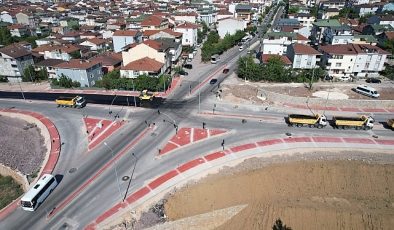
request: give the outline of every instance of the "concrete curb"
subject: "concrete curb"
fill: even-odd
[[[44,125],[48,130],[51,142],[51,145],[46,163],[41,169],[38,178],[40,178],[42,174],[47,173],[52,173],[56,165],[60,155],[60,151],[61,145],[59,132],[53,123],[46,117],[38,113],[27,111],[20,110],[16,109],[0,109],[0,112],[13,113],[17,113],[32,117],[36,119]],[[6,207],[0,210],[0,220],[6,217],[18,207],[20,197]]]
[[[110,224],[116,216],[121,215],[129,210],[129,205],[133,205],[133,209],[145,202],[157,199],[157,195],[170,191],[175,186],[180,186],[188,182],[192,178],[202,173],[206,173],[208,169],[214,169],[225,165],[234,164],[234,161],[242,160],[253,157],[257,157],[263,154],[267,155],[270,151],[287,150],[299,148],[314,148],[318,147],[329,148],[352,148],[352,144],[356,144],[367,149],[373,149],[377,147],[382,150],[392,150],[394,146],[394,139],[351,138],[347,137],[339,137],[319,136],[315,137],[305,136],[300,137],[291,137],[285,138],[267,139],[237,146],[233,146],[224,150],[206,154],[202,157],[198,157],[176,168],[169,171],[154,179],[149,183],[126,198],[126,202],[120,202],[102,214],[94,221],[85,227],[85,229],[100,229]]]

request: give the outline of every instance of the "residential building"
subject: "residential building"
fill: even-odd
[[[195,12],[186,12],[184,13],[177,13],[174,15],[173,16],[176,22],[180,22],[182,23],[187,22],[192,23],[196,23],[198,19],[198,14]]]
[[[243,4],[237,4],[235,7],[235,15],[234,15],[236,19],[240,19],[246,21],[246,22],[250,22],[251,21],[252,11],[252,6]]]
[[[353,35],[351,26],[346,25],[342,25],[338,26],[330,26],[325,29],[323,33],[323,37],[322,41],[323,43],[334,44],[347,44],[348,42],[343,43],[341,40],[350,41],[352,40],[352,35]]]
[[[9,26],[8,27],[8,28],[10,31],[12,37],[18,37],[27,36],[29,35],[29,31],[26,25],[18,24],[13,24]]]
[[[189,23],[185,23],[180,25],[174,28],[175,31],[183,34],[182,39],[182,45],[184,46],[188,46],[193,47],[197,45],[197,32],[199,28],[199,26],[195,24]]]
[[[122,53],[106,52],[91,58],[91,62],[92,61],[100,62],[102,64],[102,68],[103,74],[105,74],[112,71],[120,68],[122,64]]]
[[[325,10],[322,13],[321,19],[323,19],[327,20],[331,18],[339,15],[340,9],[334,8],[329,8]]]
[[[153,40],[161,38],[166,38],[175,40],[175,42],[181,42],[183,34],[179,32],[176,32],[170,29],[167,29],[163,30],[145,30],[143,33],[143,40]]]
[[[107,41],[103,39],[97,38],[93,38],[88,40],[87,40],[81,43],[80,44],[80,45],[90,47],[88,48],[92,51],[102,51],[110,48],[107,45]]]
[[[20,45],[14,44],[1,48],[0,49],[0,76],[6,76],[10,82],[15,82],[19,80],[22,76],[25,69],[30,65],[34,65],[32,54],[28,49]]]
[[[90,87],[94,86],[97,80],[101,80],[102,76],[103,76],[102,67],[101,63],[94,61],[85,61],[78,59],[72,59],[72,60],[59,64],[55,66],[57,79],[58,78],[63,75],[64,75],[75,81],[79,82],[81,85],[81,87]]]
[[[115,53],[116,52],[121,52],[125,46],[130,45],[136,43],[140,43],[142,40],[142,33],[136,30],[118,30],[116,31],[115,31],[112,38],[113,38],[113,44]]]
[[[76,46],[71,44],[63,45],[57,45],[50,44],[46,45],[43,45],[33,49],[33,52],[38,53],[44,55],[44,59],[60,59],[65,61],[69,61],[74,57],[72,56],[77,56],[81,54],[81,50],[80,48]]]
[[[292,64],[292,63],[287,56],[280,55],[274,54],[262,54],[261,56],[261,60],[260,60],[263,65],[268,63],[268,61],[272,58],[280,58],[285,67],[290,68]]]
[[[308,39],[299,34],[286,32],[269,32],[264,35],[262,44],[261,49],[262,54],[273,54],[282,55],[286,54],[288,46],[294,43],[299,43],[306,44],[308,41]]]
[[[390,25],[367,25],[363,27],[362,34],[366,35],[370,35],[377,36],[383,33],[383,32],[394,31],[394,28]]]
[[[232,18],[226,18],[228,19],[224,19],[218,20],[217,26],[217,30],[220,37],[222,39],[227,35],[225,34],[234,35],[238,30],[243,31],[245,30],[247,25],[246,21]]]
[[[11,11],[7,12],[9,11],[2,11],[0,16],[0,20],[3,22],[12,23],[10,24],[15,24],[17,23],[17,19],[15,15],[15,12]]]
[[[182,46],[180,42],[181,41],[177,41],[171,38],[158,38],[154,40],[156,41],[163,44],[168,47],[169,47],[169,53],[171,56],[171,60],[172,64],[177,64],[182,53]]]
[[[35,20],[35,19],[31,13],[28,13],[20,12],[15,15],[18,23],[19,24],[27,25],[33,28],[37,26],[37,22],[39,21]]]
[[[56,69],[55,67],[60,64],[66,62],[66,61],[59,59],[44,59],[46,60],[42,60],[42,61],[35,64],[34,65],[36,68],[36,70],[43,69],[45,68],[48,74],[48,78],[51,79],[56,78]]]
[[[378,10],[380,6],[376,4],[364,4],[362,5],[358,5],[354,6],[355,11],[359,14],[360,17],[371,14],[375,14]]]
[[[320,47],[322,54],[321,63],[326,69],[329,75],[334,77],[349,76],[353,76],[357,78],[363,77],[374,76],[378,75],[378,72],[383,70],[387,55],[391,54],[376,46],[369,45],[365,44],[348,44],[344,45],[329,45]]]
[[[121,66],[120,73],[121,77],[128,78],[136,78],[141,75],[146,75],[150,76],[157,77],[164,73],[164,64],[154,59],[148,57],[144,57],[144,58],[136,60],[133,61],[122,67]]]
[[[169,22],[167,18],[163,18],[163,17],[155,15],[151,15],[144,19],[141,23],[142,30],[160,30],[164,29],[169,28]]]
[[[315,21],[315,17],[308,13],[300,13],[289,16],[290,19],[297,19],[302,27],[307,27],[310,31],[312,28],[313,24],[311,24]]]
[[[160,42],[153,40],[146,40],[141,43],[129,45],[126,50],[122,52],[123,65],[125,66],[132,62],[143,58],[148,57],[157,61],[163,64],[166,71],[171,65],[171,60],[172,58],[170,52],[170,47],[165,43]]]
[[[313,23],[312,32],[311,30],[312,41],[314,45],[317,45],[323,42],[324,35],[325,30],[331,27],[337,27],[341,26],[340,22],[338,20],[334,19],[318,19],[317,21]]]
[[[322,54],[310,46],[309,45],[299,44],[295,43],[295,44],[290,45],[287,50],[287,56],[292,63],[292,67],[295,69],[311,69],[316,67],[320,61],[320,55]]]
[[[335,8],[336,9],[340,9],[338,10],[345,8],[346,4],[346,0],[329,0],[325,1],[321,1],[321,8],[324,9],[331,9]]]

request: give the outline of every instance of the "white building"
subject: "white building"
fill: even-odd
[[[15,82],[23,75],[24,69],[30,65],[34,64],[31,51],[24,47],[16,44],[14,44],[1,48],[0,49],[0,76],[6,76],[10,82]]]
[[[195,24],[189,23],[185,23],[180,25],[179,25],[173,30],[175,31],[183,34],[182,39],[182,45],[185,46],[189,46],[193,47],[197,45],[197,33],[199,26]]]
[[[223,38],[227,35],[225,34],[233,35],[239,30],[243,31],[246,27],[246,21],[232,18],[226,18],[228,19],[223,19],[218,21],[217,28],[220,38]]]
[[[126,46],[135,43],[140,43],[142,40],[142,33],[136,30],[119,30],[115,31],[112,38],[113,38],[113,44],[115,53],[116,52],[120,52]]]
[[[274,54],[281,55],[286,54],[288,46],[294,43],[298,43],[305,44],[308,42],[308,39],[303,36],[299,34],[288,32],[272,32],[265,34],[263,38],[262,47],[261,45],[262,54]]]
[[[318,62],[320,61],[320,55],[322,54],[310,46],[309,45],[299,44],[296,43],[289,46],[287,50],[287,55],[292,62],[292,67],[295,69],[311,69],[316,67]]]
[[[349,76],[361,77],[374,76],[378,74],[378,72],[384,70],[384,63],[389,52],[385,51],[380,48],[376,46],[365,44],[348,44],[346,45],[332,45],[322,46],[321,50],[323,54],[322,59],[322,65],[325,66],[327,71],[329,75],[334,77]]]

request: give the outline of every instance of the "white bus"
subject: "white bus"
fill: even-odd
[[[44,174],[38,181],[21,199],[21,208],[27,211],[34,211],[47,197],[54,189],[58,184],[58,183],[56,179],[53,175],[48,174]]]

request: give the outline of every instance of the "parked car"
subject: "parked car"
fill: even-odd
[[[242,46],[244,44],[242,42],[238,42],[238,46]]]
[[[211,79],[210,82],[211,85],[216,84],[218,80],[216,79]]]
[[[327,74],[324,78],[325,81],[332,81],[333,79],[333,77],[328,75]]]
[[[230,71],[228,70],[230,69],[226,68],[224,69],[223,70],[223,74],[226,74]]]
[[[381,80],[377,78],[367,78],[366,81],[368,83],[381,83]]]
[[[178,74],[182,75],[187,76],[188,74],[189,73],[183,70],[182,70],[178,72],[180,73]]]
[[[338,78],[338,80],[343,81],[350,81],[353,79],[349,76],[342,76]]]
[[[244,47],[243,49],[243,46],[240,46],[239,49],[239,51],[243,51]]]
[[[188,69],[192,69],[193,68],[192,64],[184,64],[183,67]]]

